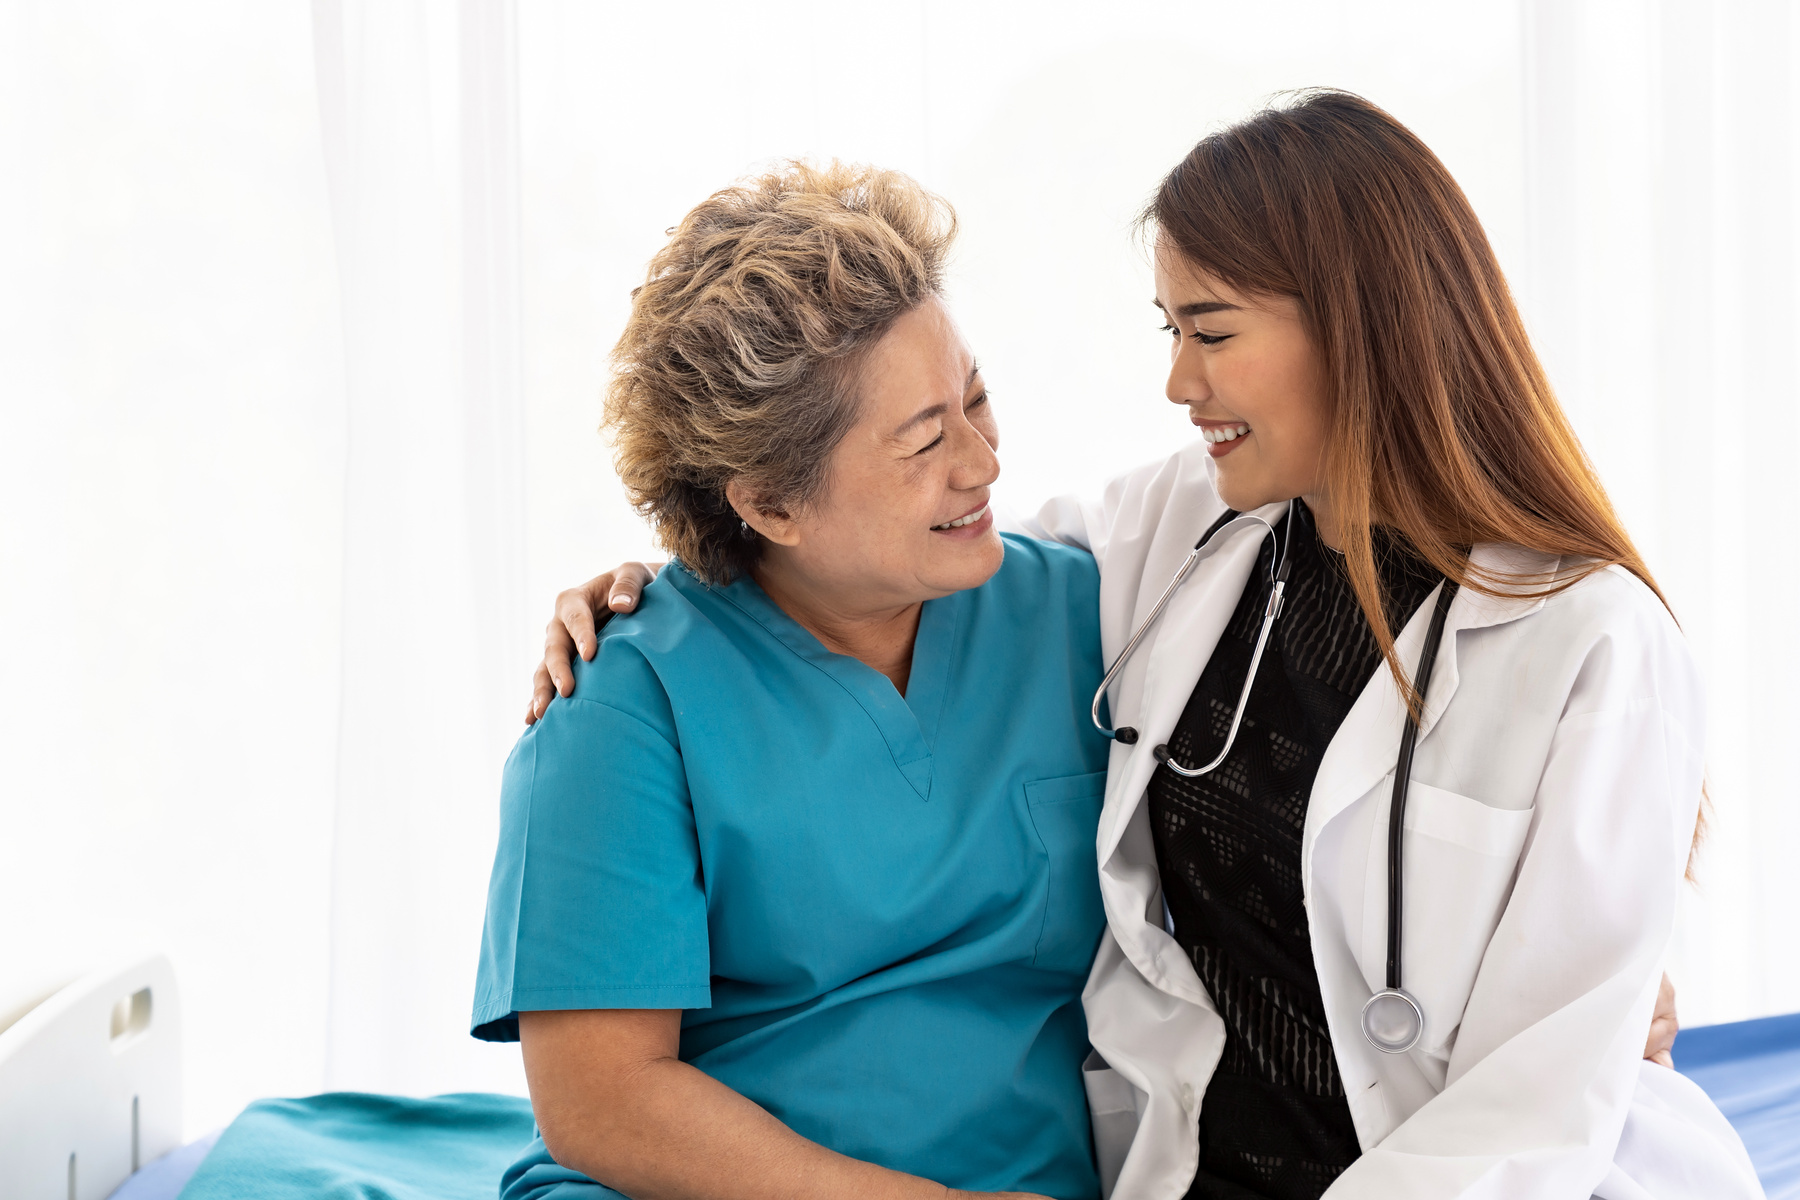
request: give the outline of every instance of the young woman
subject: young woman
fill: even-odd
[[[1391,117],[1353,95],[1317,91],[1205,139],[1164,181],[1147,215],[1156,248],[1156,299],[1172,339],[1168,399],[1186,408],[1203,441],[1111,484],[1099,500],[1050,503],[1032,531],[1091,550],[1097,560],[1114,742],[1096,849],[1108,928],[1083,997],[1092,1045],[1087,1086],[1102,1174],[1117,1196],[1141,1197],[1760,1196],[1740,1141],[1694,1084],[1640,1061],[1701,799],[1705,718],[1691,655],[1549,390],[1479,223],[1442,163]],[[532,713],[542,712],[567,623],[585,652],[584,595],[629,610],[635,574],[564,598]]]
[[[1186,408],[1204,443],[1115,483],[1098,506],[1051,505],[1044,530],[1091,548],[1102,566],[1102,633],[1115,660],[1197,543],[1210,554],[1170,599],[1114,685],[1114,720],[1138,736],[1114,749],[1097,850],[1110,927],[1085,994],[1092,1043],[1116,1076],[1113,1105],[1139,1121],[1117,1184],[1128,1195],[1279,1196],[1522,1196],[1757,1195],[1740,1144],[1691,1082],[1639,1061],[1702,797],[1702,695],[1689,651],[1550,392],[1478,221],[1440,162],[1393,118],[1355,97],[1323,92],[1205,140],[1164,180],[1153,202],[1157,299],[1172,338],[1168,399]],[[1271,659],[1256,670],[1255,647],[1273,590],[1283,592]]]

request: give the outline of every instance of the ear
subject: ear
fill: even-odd
[[[740,479],[731,479],[726,486],[726,498],[733,509],[749,527],[771,543],[788,547],[796,545],[800,540],[797,525],[788,514],[778,509],[766,509],[760,506],[760,501]]]

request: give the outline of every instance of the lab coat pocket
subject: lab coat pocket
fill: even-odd
[[[1026,782],[1025,793],[1031,822],[1046,859],[1047,881],[1043,914],[1033,964],[1085,974],[1090,967],[1105,921],[1099,889],[1096,850],[1097,827],[1105,790],[1106,772]]]
[[[1405,817],[1402,969],[1404,986],[1419,1000],[1427,1019],[1421,1050],[1438,1057],[1447,1055],[1485,952],[1510,896],[1519,857],[1534,811],[1505,810],[1415,780],[1410,786]],[[1365,965],[1374,970],[1370,987],[1381,987],[1386,944],[1386,812],[1376,824],[1369,879],[1372,903],[1365,907]]]
[[[1110,1197],[1138,1128],[1143,1095],[1115,1070],[1110,1067],[1098,1052],[1091,1051],[1083,1065],[1082,1074],[1090,1111],[1091,1128],[1102,1195]]]

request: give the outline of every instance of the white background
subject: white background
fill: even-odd
[[[644,543],[627,519],[594,429],[604,363],[644,264],[668,228],[699,199],[750,168],[792,155],[836,156],[902,168],[952,200],[962,221],[949,298],[982,365],[1002,420],[1003,494],[1019,504],[1098,485],[1116,471],[1165,453],[1193,430],[1162,398],[1167,342],[1151,304],[1148,258],[1131,225],[1161,176],[1206,132],[1246,114],[1279,90],[1326,83],[1366,93],[1415,128],[1444,158],[1471,196],[1509,269],[1522,265],[1525,243],[1521,14],[1514,4],[1253,5],[913,3],[883,5],[629,6],[568,2],[526,4],[522,28],[526,308],[533,595],[544,598]]]
[[[1132,219],[1163,173],[1199,137],[1283,89],[1322,83],[1359,90],[1413,127],[1447,161],[1482,217],[1583,436],[1694,640],[1713,690],[1715,831],[1672,963],[1689,1023],[1800,1008],[1794,872],[1797,641],[1785,500],[1796,452],[1796,24],[1785,3],[1177,3],[556,3],[384,1],[0,3],[0,912],[0,1004],[89,964],[150,947],[169,951],[185,989],[190,1131],[220,1126],[251,1097],[345,1087],[421,1093],[520,1086],[516,1052],[465,1036],[500,761],[515,734],[539,631],[555,590],[654,546],[623,500],[596,429],[605,358],[647,257],[689,206],[737,176],[785,155],[840,156],[906,169],[953,201],[963,222],[949,298],[984,366],[1002,419],[1003,493],[1022,506],[1166,452],[1192,431],[1161,395],[1164,348]]]

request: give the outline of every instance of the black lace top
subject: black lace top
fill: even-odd
[[[1354,597],[1340,557],[1319,540],[1309,512],[1296,501],[1288,589],[1231,753],[1214,773],[1188,780],[1161,766],[1150,781],[1149,801],[1157,858],[1177,941],[1190,956],[1226,1027],[1225,1051],[1204,1095],[1200,1120],[1200,1166],[1188,1196],[1212,1200],[1315,1199],[1361,1154],[1326,1023],[1311,947],[1300,872],[1302,832],[1313,781],[1326,748],[1364,686],[1383,662],[1373,633]],[[1246,675],[1268,595],[1270,566],[1285,520],[1265,543],[1249,582],[1169,741],[1171,755],[1189,768],[1210,761],[1220,750]],[[1441,578],[1377,530],[1376,549],[1390,629],[1401,628]]]

